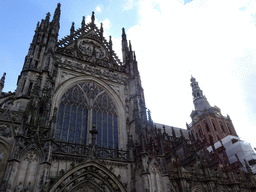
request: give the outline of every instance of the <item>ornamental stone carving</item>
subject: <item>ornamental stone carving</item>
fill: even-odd
[[[96,41],[89,39],[83,39],[79,41],[78,41],[77,45],[79,49],[84,55],[91,56],[96,55],[94,56],[98,59],[103,59],[106,55],[105,49],[101,46],[101,44]]]
[[[10,128],[5,125],[0,125],[0,136],[7,137],[7,138],[11,137],[11,132]]]

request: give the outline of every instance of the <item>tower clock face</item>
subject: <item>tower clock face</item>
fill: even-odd
[[[221,113],[219,112],[215,112],[215,115],[218,117],[222,116],[221,115]]]
[[[199,119],[199,118],[197,115],[193,117],[193,119],[196,123]]]

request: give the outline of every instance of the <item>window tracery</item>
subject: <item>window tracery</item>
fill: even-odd
[[[88,132],[88,123],[92,121],[92,125],[96,125],[98,133],[97,138],[97,145],[109,148],[114,148],[118,147],[118,118],[116,109],[115,105],[113,101],[103,89],[97,86],[91,82],[86,83],[80,83],[68,89],[63,95],[60,102],[59,107],[56,130],[55,137],[56,140],[59,141],[71,143],[81,144],[85,145]]]
[[[16,176],[16,183],[15,188],[20,188],[24,186],[30,187],[31,188],[35,185],[36,181],[36,175],[38,174],[39,162],[39,155],[37,151],[33,149],[26,153],[20,163],[17,175]]]

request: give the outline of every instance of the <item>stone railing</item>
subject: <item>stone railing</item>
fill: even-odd
[[[55,142],[54,141],[52,154],[55,155],[60,155],[64,156],[69,155],[67,156],[87,157],[94,157],[108,159],[130,160],[132,160],[130,156],[129,158],[129,151],[121,150],[116,148],[116,149],[107,148],[103,147],[98,147],[100,146],[90,144],[88,145],[77,144],[71,143],[59,142]]]

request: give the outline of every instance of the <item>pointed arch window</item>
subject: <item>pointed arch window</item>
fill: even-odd
[[[39,155],[37,151],[33,149],[29,151],[25,154],[19,165],[18,171],[16,175],[15,184],[16,187],[14,188],[18,188],[22,186],[28,186],[33,188],[34,185],[36,185],[36,177],[38,173],[39,163]]]
[[[216,121],[212,120],[213,127],[215,131],[217,131],[215,122]]]
[[[86,140],[90,128],[89,126],[95,125],[97,129],[98,133],[97,138],[97,145],[109,148],[114,148],[118,147],[118,117],[116,107],[112,99],[106,92],[106,91],[92,83],[93,82],[87,83],[83,83],[77,84],[65,92],[62,97],[59,106],[56,129],[55,136],[55,140],[58,141],[70,143],[82,144],[84,145],[89,143]]]
[[[204,125],[207,132],[210,132],[210,129],[208,124],[205,120],[204,123]]]
[[[225,131],[225,129],[223,125],[222,122],[219,122],[220,124],[221,129],[223,133],[227,133]]]
[[[197,128],[198,128],[198,132],[200,137],[203,138],[203,133],[200,125],[198,125]]]
[[[230,134],[232,134],[232,132],[229,124],[227,122],[228,131],[229,129]]]

